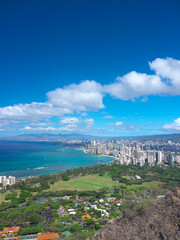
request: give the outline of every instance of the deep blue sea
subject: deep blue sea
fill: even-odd
[[[8,176],[10,175],[15,177],[20,178],[31,176],[37,176],[43,174],[47,174],[54,173],[65,170],[74,168],[95,165],[103,163],[108,163],[113,160],[111,157],[101,156],[89,154],[84,153],[82,150],[78,150],[71,148],[67,148],[59,143],[49,142],[27,142],[5,141],[0,141],[0,176],[4,175]]]

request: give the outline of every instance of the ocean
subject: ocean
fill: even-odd
[[[56,173],[60,171],[65,171],[69,169],[89,166],[96,165],[104,163],[108,163],[112,161],[112,158],[107,156],[102,156],[84,153],[84,151],[72,148],[68,148],[61,144],[57,142],[28,142],[6,141],[0,141],[0,176],[4,175],[7,176],[14,176],[17,178],[22,178],[32,176],[39,176],[37,175]]]

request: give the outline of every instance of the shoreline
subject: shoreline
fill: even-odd
[[[86,152],[86,149],[82,149],[82,151],[86,154],[90,154],[99,156],[110,157],[116,159],[114,156],[101,154],[95,154]]]
[[[86,151],[87,150],[83,148],[81,149],[70,147],[64,147],[66,148],[73,149],[78,151],[82,151],[86,154],[96,155],[97,156],[110,157],[114,159],[114,160],[106,163],[100,163],[103,164],[109,164],[113,162],[115,160],[116,160],[116,158],[112,156],[108,155],[100,155],[91,153],[87,153]],[[42,174],[34,176],[30,176],[21,178],[17,178],[17,180],[25,180],[31,178],[38,177],[42,175],[47,175],[58,174],[59,172],[63,172],[63,170],[60,171],[55,173]],[[96,163],[98,164],[92,166],[100,165],[101,164]],[[66,169],[65,172],[67,171]],[[71,169],[73,169],[72,167]]]
[[[116,160],[118,160],[118,158],[114,157],[115,156],[101,154],[100,155],[91,153],[87,153],[86,150],[87,149],[82,149],[85,154],[90,154],[99,156],[110,157],[114,159],[114,160],[108,163],[101,163],[103,164],[107,164],[111,163]]]
[[[80,167],[77,161],[77,165],[76,163],[71,166],[71,164],[67,164],[70,166],[68,168],[68,166],[63,169],[61,168],[61,164],[59,164],[60,168],[55,171],[55,168],[52,166],[44,166],[40,165],[37,167],[20,169],[17,168],[16,170],[7,171],[3,171],[0,175],[9,176],[9,175],[14,176],[15,176],[17,180],[25,180],[31,178],[37,177],[43,175],[48,175],[57,174],[60,172],[64,172],[68,170],[73,169]],[[87,160],[87,165],[81,166],[82,167],[94,166],[102,164],[109,164],[115,160],[116,159],[112,156],[106,155],[99,155],[95,154],[87,153],[85,148],[80,148],[82,147],[77,148],[73,146],[65,146],[63,147],[67,149],[70,148],[76,151],[80,151],[84,153],[85,154],[93,155],[95,159],[95,162],[91,161],[92,160]],[[105,159],[103,160],[102,158],[99,162],[98,159],[98,155],[100,157],[104,157]],[[46,170],[48,167],[49,171],[45,172],[43,171],[44,167]],[[106,157],[109,157],[108,162],[106,158]],[[29,175],[28,173],[29,170]],[[110,158],[111,156],[111,160]]]

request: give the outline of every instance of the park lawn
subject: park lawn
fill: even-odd
[[[5,199],[5,197],[6,193],[0,193],[0,203],[4,201]]]
[[[90,175],[81,177],[67,181],[63,181],[61,180],[52,185],[51,186],[49,190],[51,191],[68,190],[76,190],[81,191],[92,190],[96,191],[104,187],[110,187],[119,185],[119,184],[111,179],[111,177],[106,174],[104,176],[100,176],[97,174],[93,174],[95,175]]]
[[[102,188],[105,187],[106,187],[110,188],[114,186],[119,186],[121,185],[126,186],[122,183],[118,183],[112,180],[109,174],[107,173],[106,172],[103,176],[99,176],[99,174],[97,174],[89,175],[73,179],[71,179],[67,181],[63,181],[61,180],[52,185],[50,185],[50,189],[44,191],[51,191],[70,190],[76,190],[81,191],[92,190],[97,191]],[[126,185],[127,189],[128,190],[132,190],[132,191],[142,187],[149,188],[158,188],[160,183],[155,181],[153,182],[144,182],[143,184],[139,185]]]
[[[97,176],[97,177],[101,178],[105,179],[103,178],[107,179],[111,179],[111,174],[107,172],[106,173],[105,172],[103,176],[101,176],[98,174],[93,174],[93,176]]]
[[[8,192],[2,193],[0,193],[0,205],[3,201],[7,202],[9,202],[9,200],[6,201],[5,198],[5,196],[9,193],[11,192],[9,190]],[[16,193],[17,191],[17,197],[19,197],[21,190],[15,190]]]
[[[159,188],[160,184],[162,184],[162,183],[155,181],[151,181],[153,182],[145,182],[140,185],[135,184],[137,185],[129,185],[127,186],[127,190],[136,190],[136,189],[144,187],[145,188]]]

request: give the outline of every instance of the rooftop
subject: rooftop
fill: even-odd
[[[20,227],[18,226],[14,226],[16,227],[5,227],[3,230],[3,234],[8,234],[9,232],[16,233],[19,231]]]
[[[49,232],[47,233],[38,233],[37,238],[37,240],[46,240],[55,238],[59,238],[59,234],[57,233]]]

